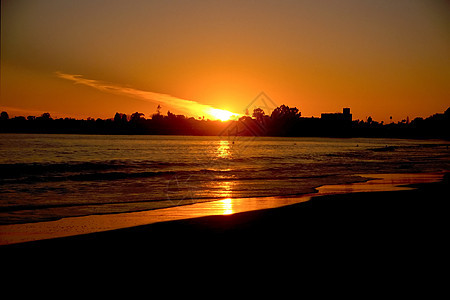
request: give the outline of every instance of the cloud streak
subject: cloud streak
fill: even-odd
[[[160,103],[184,112],[190,115],[198,115],[215,119],[218,109],[211,106],[202,104],[195,101],[179,98],[171,95],[146,91],[123,86],[116,84],[85,78],[81,75],[68,74],[61,72],[54,72],[60,78],[72,81],[77,84],[80,84],[91,87],[103,92],[125,96],[155,103]],[[240,114],[230,113],[235,116],[239,116]],[[218,111],[229,112],[224,110],[220,110]]]

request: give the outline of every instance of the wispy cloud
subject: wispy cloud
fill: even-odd
[[[218,109],[211,106],[202,104],[195,101],[179,98],[171,95],[146,91],[123,86],[102,81],[84,78],[80,75],[68,74],[60,72],[55,72],[58,77],[75,82],[76,84],[80,84],[88,86],[104,92],[121,95],[152,102],[160,103],[184,112],[190,115],[203,115],[206,117],[210,117],[214,118],[217,116],[213,113],[218,111]],[[232,114],[234,115],[239,116],[239,114]]]

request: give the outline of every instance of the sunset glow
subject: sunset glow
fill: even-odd
[[[43,270],[52,268],[40,253],[67,252],[74,249],[99,249],[98,253],[119,252],[109,263],[113,266],[126,264],[130,257],[150,262],[152,273],[159,274],[155,261],[166,270],[189,270],[203,261],[219,271],[229,262],[244,270],[255,253],[274,248],[279,250],[256,260],[262,268],[284,257],[288,264],[295,258],[309,258],[312,252],[339,244],[335,257],[359,263],[360,245],[377,245],[377,249],[409,249],[416,244],[429,244],[429,231],[440,237],[447,234],[440,222],[424,227],[421,220],[433,211],[443,212],[450,171],[450,0],[110,0],[0,0],[0,252],[27,251],[26,261],[44,261]],[[91,261],[83,259],[83,269],[89,269]],[[411,172],[418,181],[407,181]],[[74,272],[58,265],[58,271]]]
[[[227,120],[242,112],[261,91],[267,93],[278,106],[282,104],[298,108],[302,115],[320,117],[321,113],[341,111],[342,107],[351,107],[353,119],[366,120],[370,115],[374,120],[388,122],[427,116],[447,109],[450,97],[450,62],[448,55],[450,48],[450,7],[447,1],[369,0],[321,1],[152,1],[99,1],[63,1],[36,0],[2,2],[1,17],[1,96],[0,109],[8,112],[10,116],[37,116],[48,111],[53,117],[98,118],[112,118],[116,112],[130,114],[137,111],[151,117],[159,104],[163,114],[169,112],[197,118]]]
[[[169,106],[176,111],[182,112],[188,116],[204,117],[208,119],[226,121],[238,116],[239,114],[205,105],[192,100],[184,99],[170,95],[146,91],[97,80],[85,78],[81,75],[66,74],[61,72],[54,72],[60,78],[72,81],[76,84],[85,85],[103,92],[143,100],[160,104],[165,107]]]
[[[227,121],[231,119],[232,117],[236,117],[240,115],[229,111],[220,109],[218,109],[212,108],[208,110],[208,114],[213,116],[215,119],[223,121]]]

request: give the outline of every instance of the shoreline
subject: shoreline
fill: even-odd
[[[240,219],[243,215],[251,221],[255,215],[265,214],[279,210],[286,210],[286,208],[310,207],[312,202],[314,207],[317,207],[317,199],[335,198],[340,195],[348,195],[345,197],[354,198],[356,194],[363,198],[372,196],[368,194],[404,192],[417,190],[404,185],[418,184],[422,186],[445,181],[448,176],[443,173],[407,173],[403,174],[364,174],[359,176],[367,177],[369,181],[343,185],[330,185],[317,188],[318,192],[313,194],[306,194],[299,197],[266,197],[235,199],[227,199],[203,203],[199,203],[157,210],[106,215],[94,215],[79,217],[65,218],[55,221],[8,225],[0,226],[0,245],[8,247],[58,243],[58,241],[71,240],[79,240],[81,244],[86,238],[91,239],[96,236],[112,236],[121,231],[139,232],[144,227],[149,227],[157,228],[170,226],[174,223],[201,223],[206,231],[212,226],[203,222],[203,218],[221,219],[227,222],[234,219]],[[229,226],[239,228],[231,222]]]

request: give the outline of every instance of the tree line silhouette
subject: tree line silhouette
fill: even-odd
[[[167,115],[161,114],[159,105],[156,113],[147,119],[143,113],[138,112],[128,115],[119,112],[109,119],[87,119],[61,118],[53,119],[49,113],[45,113],[38,117],[32,116],[25,117],[21,116],[10,118],[7,112],[1,112],[0,119],[0,133],[52,133],[75,134],[133,134],[166,135],[251,136],[275,136],[360,137],[430,138],[437,138],[450,139],[450,107],[443,113],[438,113],[424,119],[420,117],[413,119],[410,123],[409,118],[400,122],[386,124],[374,120],[370,117],[365,120],[352,120],[348,108],[344,109],[344,113],[324,114],[319,118],[309,118],[301,117],[301,113],[298,108],[281,105],[273,110],[270,115],[266,115],[263,109],[255,108],[252,114],[243,116],[237,120],[224,121],[199,119],[174,114],[168,111]]]

